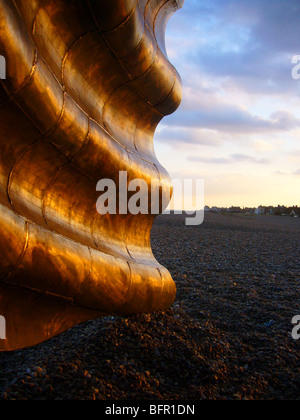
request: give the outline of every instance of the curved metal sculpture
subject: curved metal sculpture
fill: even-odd
[[[150,238],[154,215],[138,214],[99,215],[96,209],[97,197],[96,184],[100,179],[110,178],[118,185],[119,171],[127,171],[129,181],[136,178],[145,180],[149,186],[154,178],[163,186],[169,187],[170,178],[154,156],[153,137],[156,126],[164,116],[175,111],[181,101],[181,80],[165,55],[164,35],[168,16],[182,5],[182,0],[0,0],[0,53],[6,60],[6,80],[1,81],[0,92],[0,315],[5,317],[7,340],[0,340],[0,350],[10,350],[35,345],[81,322],[108,314],[134,314],[168,308],[174,302],[176,287],[168,271],[156,261],[151,251]]]

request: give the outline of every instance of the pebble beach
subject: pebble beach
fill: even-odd
[[[292,318],[300,314],[300,219],[288,217],[228,215],[207,213],[203,224],[196,227],[185,227],[184,215],[163,215],[157,218],[152,233],[152,249],[158,261],[169,269],[177,285],[177,299],[169,311],[124,318],[111,316],[82,324],[38,346],[10,353],[0,353],[0,400],[175,400],[298,400],[300,396],[300,341],[292,338]]]

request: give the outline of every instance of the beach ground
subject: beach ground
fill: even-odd
[[[36,347],[15,352],[0,354],[0,399],[42,399],[125,400],[286,399],[295,400],[300,398],[300,342],[292,338],[292,319],[300,313],[300,220],[291,217],[224,215],[207,213],[204,224],[198,227],[185,227],[184,216],[164,215],[157,218],[152,233],[152,245],[154,253],[159,262],[168,268],[177,284],[178,292],[174,306],[165,312],[128,318],[110,317],[87,322]]]

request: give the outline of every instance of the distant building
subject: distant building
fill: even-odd
[[[290,207],[279,205],[277,207],[271,206],[264,206],[260,205],[260,206],[256,208],[232,206],[229,208],[213,206],[211,207],[205,205],[205,212],[209,212],[219,214],[242,214],[246,216],[260,215],[275,216],[289,216],[297,218],[300,218],[300,207],[296,206]]]
[[[244,214],[247,215],[254,215],[256,210],[256,208],[250,208],[246,207],[245,209],[244,207]]]
[[[229,210],[230,213],[242,213],[242,211],[241,207],[232,206]]]
[[[266,213],[266,208],[262,206],[260,206],[255,210],[255,214],[258,215],[265,215]]]

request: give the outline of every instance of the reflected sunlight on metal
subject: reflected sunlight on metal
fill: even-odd
[[[156,261],[151,251],[150,234],[155,215],[99,215],[96,209],[97,196],[96,185],[101,178],[113,179],[118,185],[119,171],[128,171],[128,182],[138,177],[151,185],[151,180],[156,179],[168,190],[169,176],[156,159],[153,146],[154,131],[161,119],[176,110],[181,100],[181,79],[166,57],[164,39],[166,23],[170,15],[183,4],[183,0],[0,0],[0,55],[6,59],[6,80],[1,80],[0,89],[0,236],[0,315],[5,317],[7,340],[0,340],[0,350],[11,350],[37,344],[81,322],[108,314],[134,314],[168,308],[174,302],[176,287],[168,271]]]

